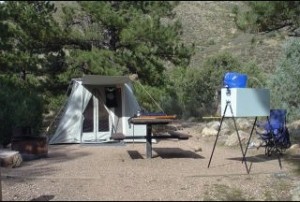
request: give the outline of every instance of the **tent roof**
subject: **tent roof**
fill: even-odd
[[[84,75],[82,79],[82,84],[85,85],[105,85],[118,84],[122,84],[131,82],[131,81],[128,76],[110,76],[92,75]]]

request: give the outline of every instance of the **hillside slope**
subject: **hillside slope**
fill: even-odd
[[[232,12],[234,5],[246,7],[245,2],[237,1],[182,1],[176,8],[176,13],[178,18],[182,22],[183,28],[183,33],[182,40],[189,44],[194,43],[196,46],[196,52],[191,63],[191,67],[199,67],[204,58],[211,56],[219,52],[227,51],[238,57],[241,61],[246,62],[254,61],[264,72],[269,73],[273,71],[280,56],[282,50],[281,46],[286,37],[285,37],[284,33],[273,32],[262,34],[257,34],[245,33],[237,29],[234,22],[234,15]]]

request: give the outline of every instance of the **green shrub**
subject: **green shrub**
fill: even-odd
[[[247,86],[255,88],[257,87],[261,88],[265,87],[265,75],[254,62],[251,62],[243,64],[235,57],[229,53],[225,52],[211,57],[204,61],[202,65],[197,68],[191,68],[175,67],[168,70],[165,75],[165,86],[153,87],[136,83],[134,86],[136,95],[140,104],[148,111],[162,111],[161,108],[168,114],[175,114],[180,118],[187,119],[191,117],[199,119],[206,115],[216,115],[220,102],[220,91],[222,87],[224,74],[229,71],[236,71],[242,73],[247,74],[248,78]]]
[[[157,112],[162,111],[161,106],[162,101],[163,97],[165,94],[165,89],[161,87],[161,88],[142,84],[138,81],[134,83],[134,93],[136,96],[138,101],[142,108],[146,111],[153,112]]]
[[[2,106],[2,110],[0,112],[0,144],[6,144],[10,142],[12,135],[13,128],[24,127],[31,127],[33,134],[38,135],[42,122],[42,118],[43,108],[42,99],[38,96],[35,91],[28,86],[16,79],[0,77],[0,106]]]
[[[300,94],[298,93],[300,88],[300,73],[299,69],[300,65],[300,39],[295,38],[288,41],[284,44],[283,50],[283,57],[279,61],[275,71],[270,77],[267,84],[271,91],[271,108],[282,108],[288,110],[288,116],[290,120],[300,119]]]
[[[200,118],[205,115],[216,115],[220,101],[220,93],[223,83],[223,77],[226,72],[235,71],[242,73],[247,74],[248,78],[247,87],[265,87],[264,79],[264,75],[254,62],[243,64],[235,57],[229,53],[225,52],[211,57],[204,61],[202,66],[198,68],[190,68],[186,69],[182,68],[178,68],[174,69],[168,73],[169,77],[169,82],[170,88],[168,88],[169,94],[173,90],[174,95],[170,96],[174,101],[173,104],[175,104],[177,112],[180,112],[182,117],[185,118],[193,117]]]
[[[242,30],[247,30],[256,32],[277,30],[284,27],[288,26],[294,28],[299,27],[299,16],[300,8],[299,10],[300,1],[246,1],[243,7],[239,7],[235,6],[232,11],[235,15],[235,22],[238,28]],[[289,29],[290,32],[293,32],[294,29]]]

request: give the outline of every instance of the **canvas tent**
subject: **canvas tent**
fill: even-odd
[[[72,89],[59,123],[54,133],[49,139],[49,144],[76,143],[100,143],[112,141],[110,137],[114,133],[120,132],[127,136],[146,136],[146,126],[144,125],[134,126],[129,123],[128,119],[136,114],[141,109],[133,93],[131,81],[127,76],[109,76],[87,75],[80,79],[73,79],[71,83]]]

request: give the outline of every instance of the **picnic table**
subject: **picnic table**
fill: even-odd
[[[149,116],[145,116],[141,115],[141,116],[131,118],[130,123],[137,125],[139,124],[146,125],[146,150],[146,154],[147,158],[152,158],[152,139],[167,139],[172,138],[183,139],[187,139],[191,136],[175,131],[168,131],[169,135],[161,135],[163,134],[153,136],[152,131],[152,126],[157,125],[164,125],[168,124],[172,122],[176,119],[176,115],[169,115]]]

